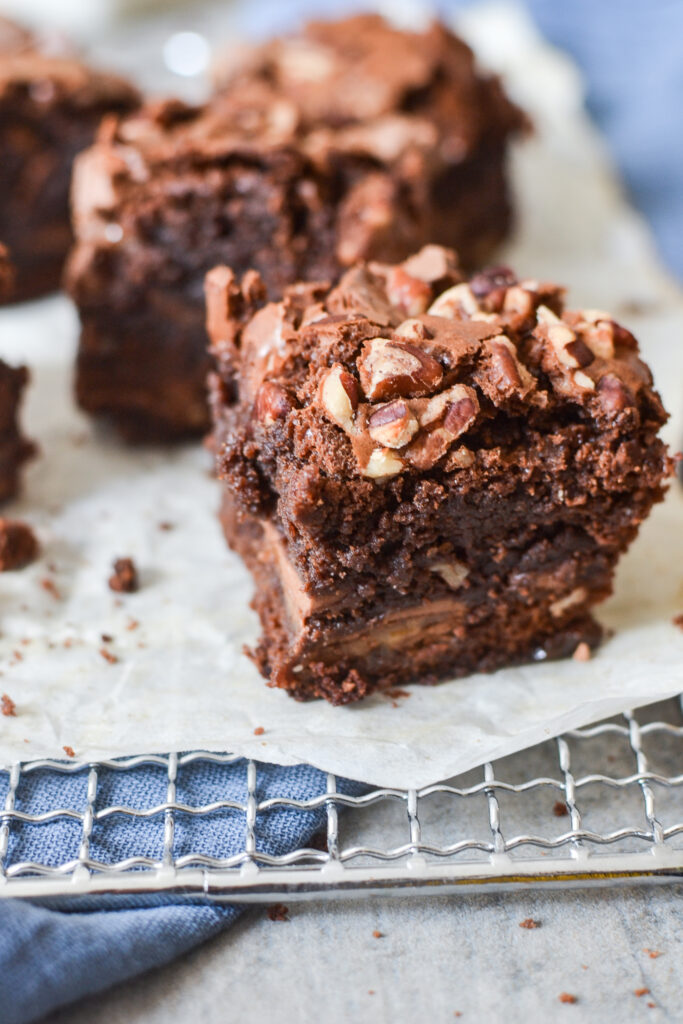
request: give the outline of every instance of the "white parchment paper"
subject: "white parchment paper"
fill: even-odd
[[[77,334],[76,314],[64,297],[0,311],[0,356],[31,365],[34,381],[26,407],[26,430],[41,443],[42,457],[31,466],[23,499],[5,512],[27,518],[36,528],[44,548],[40,561],[24,571],[0,576],[0,689],[16,702],[16,717],[0,717],[0,763],[43,756],[62,757],[68,745],[80,760],[165,750],[228,749],[285,765],[304,760],[342,775],[399,787],[425,785],[626,708],[668,697],[683,690],[683,633],[671,621],[683,609],[683,497],[677,484],[654,513],[619,569],[616,593],[599,614],[616,633],[590,662],[539,664],[443,684],[434,688],[409,687],[410,696],[394,701],[379,695],[351,708],[333,708],[322,702],[303,705],[267,687],[240,649],[258,635],[256,616],[248,609],[251,583],[239,560],[226,549],[214,515],[219,496],[203,449],[129,451],[99,433],[73,408],[70,377]],[[568,283],[572,304],[611,309],[638,334],[672,418],[665,432],[674,449],[683,441],[683,297],[657,264],[646,230],[625,199],[608,166],[601,143],[581,113],[581,83],[567,60],[540,44],[522,17],[507,7],[469,16],[464,28],[486,60],[503,70],[512,92],[534,115],[539,134],[516,155],[515,174],[520,207],[520,235],[505,257],[524,274]],[[141,591],[117,598],[106,586],[113,558],[131,555],[141,570]],[[117,661],[104,660],[101,650],[109,649]]]

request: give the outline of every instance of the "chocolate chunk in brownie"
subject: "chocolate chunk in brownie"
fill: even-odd
[[[17,300],[29,299],[53,290],[59,285],[64,261],[72,240],[69,218],[69,190],[72,164],[75,154],[89,145],[104,114],[129,112],[139,103],[138,93],[120,78],[92,70],[74,58],[52,56],[42,51],[38,41],[11,23],[3,22],[0,26],[0,238],[10,248],[16,271],[16,286],[10,298]]]
[[[106,124],[94,145],[79,161],[73,189],[77,243],[67,277],[83,323],[77,375],[77,400],[87,412],[108,416],[130,440],[164,439],[202,432],[208,424],[205,388],[207,365],[202,288],[203,274],[220,262],[240,274],[256,268],[271,299],[295,281],[333,280],[356,259],[399,260],[427,241],[445,241],[458,247],[463,261],[477,263],[508,233],[511,209],[504,164],[510,138],[526,127],[524,115],[506,98],[497,79],[480,73],[467,46],[438,24],[422,34],[400,32],[375,16],[326,25],[311,25],[300,38],[279,41],[251,51],[242,66],[225,76],[209,105],[194,109],[175,102],[149,104],[137,116]]]
[[[25,367],[13,368],[0,360],[0,503],[16,495],[19,489],[21,468],[24,462],[36,453],[35,446],[23,437],[18,423],[18,413],[22,392],[28,380],[28,372]]]
[[[39,548],[38,542],[30,526],[21,520],[13,520],[0,517],[0,572],[17,570],[22,568],[34,561],[38,554]]]
[[[264,634],[253,656],[265,677],[297,698],[323,697],[336,704],[354,701],[375,690],[572,654],[582,643],[594,647],[602,635],[591,608],[610,593],[615,563],[662,492],[673,465],[657,432],[667,418],[633,336],[602,310],[565,310],[563,289],[497,268],[463,281],[445,253],[432,249],[400,265],[359,264],[331,290],[298,285],[246,318],[237,280],[222,267],[208,276],[207,293],[217,372],[212,378],[213,444],[224,495],[222,520],[227,539],[252,571]]]

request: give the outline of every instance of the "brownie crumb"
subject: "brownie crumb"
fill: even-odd
[[[646,947],[642,951],[647,953],[651,959],[656,959],[663,955],[662,951],[650,949]]]
[[[656,1008],[656,1004],[654,1002],[650,1001],[649,1000],[647,1004],[648,1008]]]
[[[374,930],[372,934],[375,939],[379,939],[384,937],[383,933],[382,932],[378,930]]]
[[[113,642],[113,636],[109,634],[103,633],[101,635],[101,641],[104,643],[109,643]]]
[[[679,629],[683,630],[683,613],[682,613],[674,617],[672,621],[674,625],[678,627]]]
[[[591,658],[591,650],[588,644],[584,640],[577,645],[577,646],[573,654],[573,660],[581,662],[588,662]]]
[[[140,625],[139,621],[131,617],[126,624],[126,629],[129,631],[133,631],[137,629]]]
[[[62,748],[69,758],[73,758],[75,757],[75,753],[72,747],[68,745],[66,745]]]
[[[646,987],[642,987],[634,990],[634,995],[639,998],[645,995],[650,994],[650,989]]]
[[[40,580],[40,586],[56,600],[61,600],[61,594],[55,582],[50,577],[46,577]]]
[[[174,524],[170,522],[165,521],[159,523],[158,526],[159,530],[167,532],[174,529]]]
[[[568,816],[569,810],[566,803],[558,800],[554,803],[553,808],[553,814],[558,817]]]
[[[12,717],[16,717],[16,706],[14,701],[6,694],[2,694],[0,698],[0,709],[3,716]]]
[[[283,904],[279,903],[273,905],[268,908],[267,913],[269,919],[274,922],[279,921],[289,921],[289,908]]]
[[[536,929],[541,927],[541,922],[537,920],[531,918],[527,918],[521,922],[518,927],[531,930],[532,929]]]
[[[253,733],[256,736],[264,735],[265,731],[264,727],[259,727],[254,728]]]
[[[0,572],[19,570],[35,560],[39,551],[39,546],[36,538],[30,526],[22,521],[0,518]]]
[[[108,583],[111,590],[116,592],[131,593],[139,590],[139,582],[137,569],[134,562],[130,557],[116,559],[113,564],[113,573],[109,579]]]
[[[558,998],[560,1002],[570,1004],[574,1004],[578,1002],[578,998],[574,995],[566,992],[561,992]]]
[[[102,657],[110,664],[114,664],[118,662],[118,657],[105,648],[100,648],[99,652]]]

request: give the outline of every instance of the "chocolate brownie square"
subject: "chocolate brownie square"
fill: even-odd
[[[35,453],[35,446],[23,437],[18,422],[18,412],[23,390],[28,380],[28,372],[25,367],[13,368],[0,359],[0,503],[15,496],[19,489],[21,468],[24,462]]]
[[[299,280],[334,279],[356,259],[399,260],[426,241],[443,240],[458,247],[464,262],[478,262],[508,233],[510,206],[504,162],[510,138],[527,126],[525,117],[505,96],[497,79],[480,74],[466,45],[438,24],[421,34],[399,32],[377,17],[309,27],[302,38],[276,42],[250,52],[243,65],[222,80],[220,89],[207,106],[193,109],[175,102],[149,105],[137,115],[103,128],[94,147],[79,159],[74,188],[77,246],[69,266],[69,287],[81,314],[82,335],[77,374],[77,400],[88,413],[107,415],[130,440],[172,438],[206,430],[208,419],[205,391],[207,364],[202,287],[205,272],[221,262],[240,274],[255,267],[272,299],[280,297],[287,285]]]
[[[335,288],[302,284],[288,290],[282,301],[258,306],[258,283],[251,274],[245,285],[224,267],[208,276],[209,323],[218,370],[212,379],[213,443],[224,495],[222,521],[227,539],[252,571],[263,635],[253,657],[265,677],[297,698],[323,697],[335,704],[356,701],[375,690],[567,655],[598,643],[602,632],[590,609],[610,593],[615,564],[662,493],[673,464],[657,434],[666,416],[634,337],[605,311],[564,309],[563,288],[495,268],[463,281],[444,250],[432,246],[402,265],[361,264],[349,270]]]
[[[64,261],[72,240],[69,218],[69,186],[74,155],[91,143],[102,116],[109,112],[124,113],[132,110],[139,101],[138,93],[122,79],[89,69],[76,59],[47,55],[29,34],[7,22],[0,24],[0,237],[10,249],[16,270],[16,286],[11,298],[18,300],[30,299],[51,291],[59,285]]]

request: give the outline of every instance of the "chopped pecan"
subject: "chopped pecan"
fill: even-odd
[[[533,379],[530,373],[517,357],[517,351],[513,343],[504,335],[499,335],[484,342],[484,346],[490,357],[490,378],[497,391],[504,395],[509,395],[518,391],[527,392],[533,385]]]
[[[366,477],[373,479],[383,479],[396,475],[401,472],[404,467],[403,461],[388,448],[379,448],[372,451],[368,460],[365,466],[361,468],[361,474]]]
[[[410,317],[415,317],[425,312],[429,305],[432,293],[431,289],[427,283],[409,274],[400,266],[395,266],[388,272],[386,284],[387,296],[392,306],[402,310]]]
[[[270,381],[266,381],[260,385],[255,398],[254,411],[257,420],[263,425],[269,427],[277,420],[284,419],[294,407],[294,402],[291,394],[283,387]]]
[[[328,417],[348,434],[354,433],[355,429],[354,415],[358,406],[359,394],[357,380],[340,364],[334,364],[322,379],[319,390],[320,402]]]
[[[595,390],[596,385],[592,378],[580,370],[576,370],[573,375],[573,380],[574,384],[583,390]]]
[[[384,400],[401,397],[420,397],[431,393],[438,387],[443,377],[443,371],[439,363],[430,355],[417,346],[405,341],[382,338],[374,338],[364,344],[358,364],[361,383],[364,393],[372,400]]]
[[[458,315],[472,316],[474,314],[483,312],[469,285],[465,283],[461,283],[449,288],[436,299],[428,309],[430,315],[439,316],[444,318],[453,319]]]
[[[427,426],[442,418],[442,425],[447,427],[455,438],[471,425],[476,416],[479,409],[479,404],[474,390],[466,386],[457,384],[428,400],[427,404],[419,416],[421,426]]]
[[[421,320],[415,318],[411,318],[402,322],[393,332],[394,336],[410,341],[419,342],[432,338],[432,334],[426,326]]]
[[[421,431],[404,452],[405,456],[414,467],[420,470],[427,470],[432,468],[448,451],[454,439],[450,431],[441,426],[429,431]]]
[[[380,407],[368,419],[368,431],[372,439],[381,445],[391,448],[400,448],[407,444],[418,430],[418,422],[404,400],[396,400]]]
[[[621,379],[612,374],[607,374],[601,378],[597,386],[601,407],[610,415],[615,415],[627,408],[632,407],[634,403],[633,397]]]
[[[568,325],[546,306],[540,305],[537,311],[538,323],[546,327],[548,338],[560,363],[569,368],[580,368],[590,365],[594,358],[593,353]]]
[[[531,317],[534,311],[534,302],[533,293],[526,289],[516,285],[507,289],[503,303],[503,311],[507,313],[512,313],[517,314],[525,318]]]
[[[505,266],[495,266],[487,268],[473,276],[469,283],[470,288],[474,296],[478,299],[482,299],[499,290],[506,290],[517,283],[517,278],[513,271]]]

